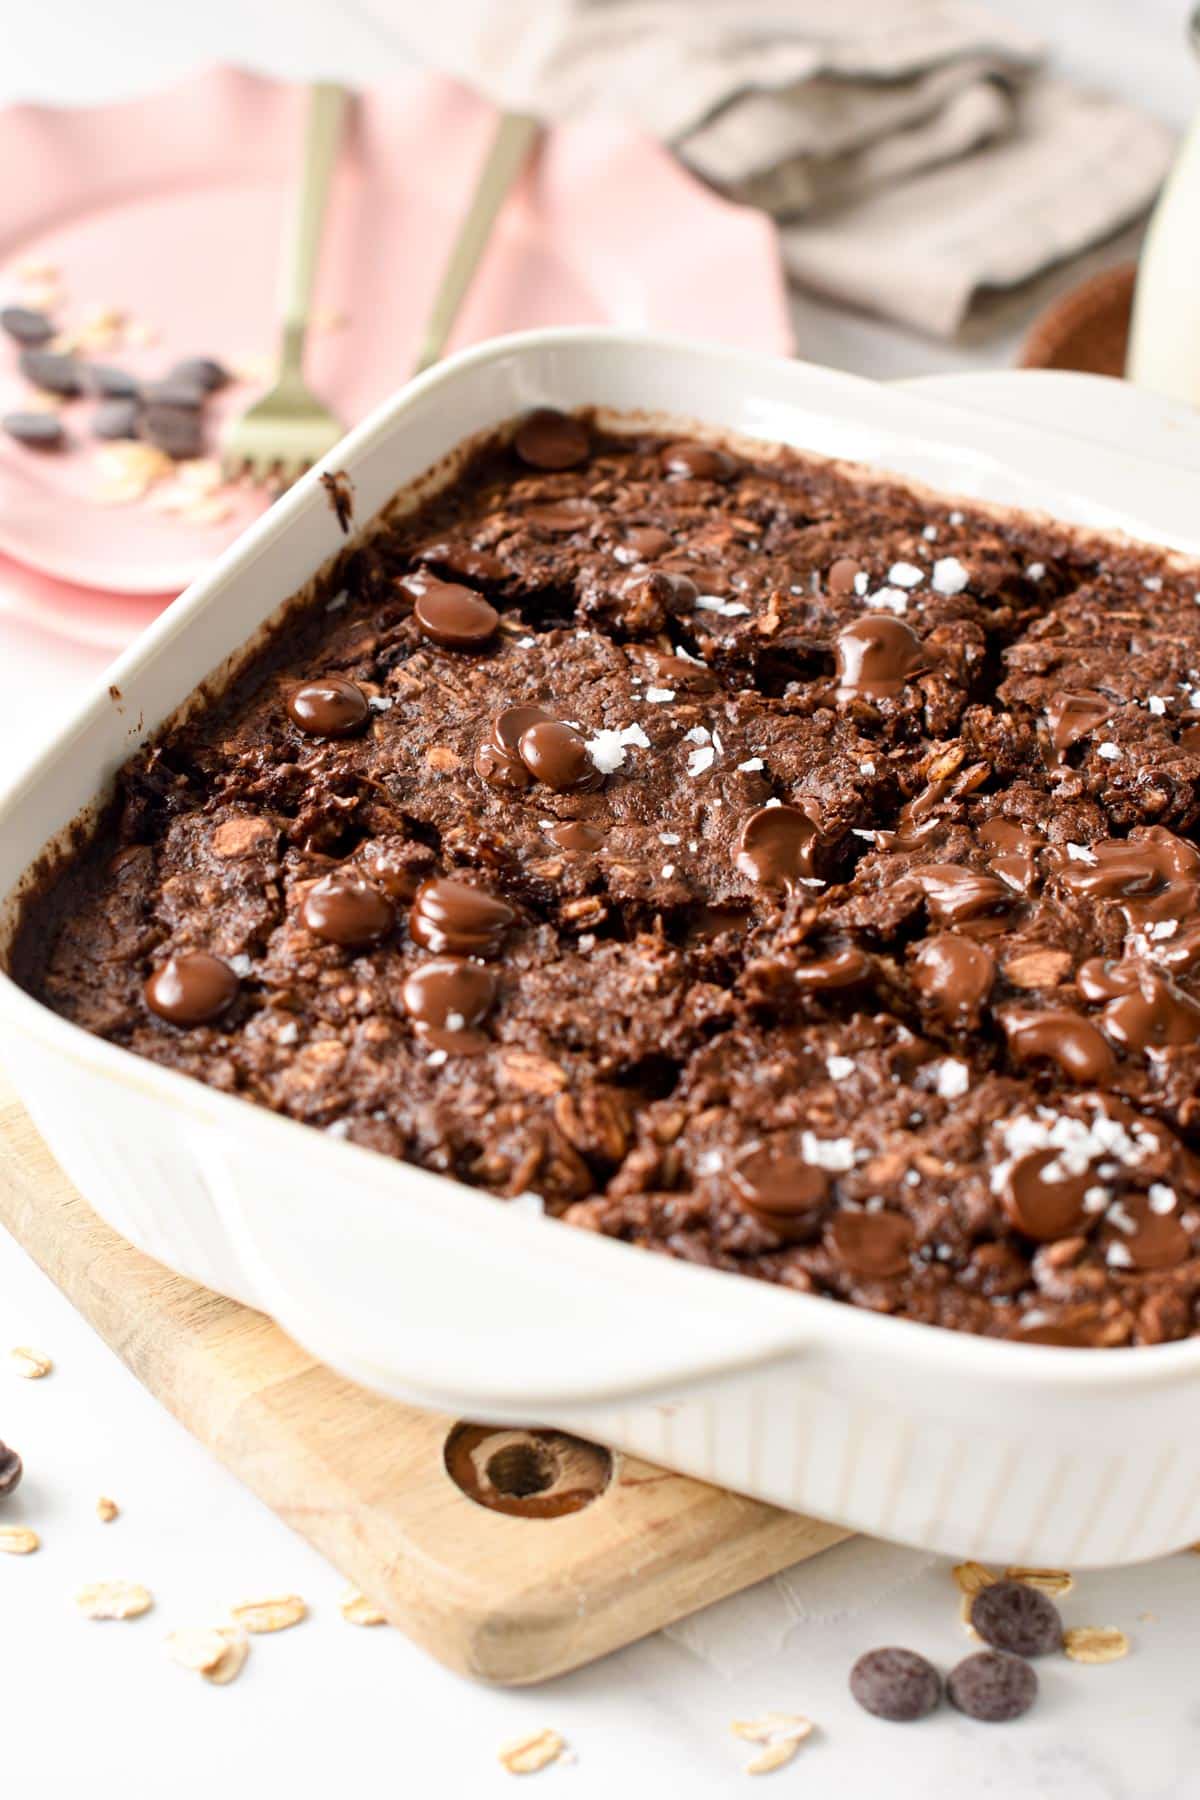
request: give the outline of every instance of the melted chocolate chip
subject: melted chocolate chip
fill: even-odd
[[[1009,1052],[1018,1064],[1050,1060],[1069,1080],[1091,1085],[1104,1081],[1113,1075],[1116,1065],[1112,1051],[1095,1025],[1080,1014],[1061,1008],[1038,1012],[1012,1011],[1002,1016],[1001,1021],[1006,1034]]]
[[[937,1671],[929,1661],[913,1651],[895,1646],[871,1650],[859,1657],[852,1669],[849,1680],[851,1694],[860,1706],[875,1716],[890,1722],[911,1722],[930,1714],[940,1702],[941,1681]]]
[[[825,1243],[830,1252],[852,1275],[867,1279],[888,1279],[908,1272],[915,1228],[905,1215],[884,1210],[873,1211],[845,1211],[836,1215],[825,1228]]]
[[[1068,1175],[1060,1165],[1057,1151],[1040,1148],[1019,1157],[1004,1170],[1000,1188],[1000,1200],[1006,1214],[1017,1230],[1037,1242],[1050,1242],[1073,1235],[1086,1224],[1088,1217],[1085,1199],[1094,1179],[1087,1173]]]
[[[514,793],[524,791],[531,785],[532,777],[518,757],[497,749],[492,742],[483,742],[476,748],[473,765],[476,773],[487,785],[500,791]]]
[[[306,892],[301,908],[301,919],[306,928],[323,941],[347,948],[362,948],[378,942],[393,929],[395,914],[391,902],[377,886],[357,875],[343,872],[331,874],[314,883]]]
[[[905,622],[889,614],[866,614],[840,629],[835,640],[839,697],[875,699],[893,697],[902,692],[907,682],[929,665],[920,639]]]
[[[173,955],[154,972],[145,984],[145,998],[150,1009],[166,1021],[182,1028],[207,1023],[219,1017],[235,1000],[239,991],[238,977],[227,963],[208,953],[198,951]]]
[[[366,695],[353,681],[337,676],[330,676],[303,684],[292,691],[287,700],[287,711],[293,722],[308,735],[332,738],[346,737],[360,729],[370,715]]]
[[[488,1047],[489,1039],[477,1029],[493,1005],[496,993],[495,973],[480,963],[455,956],[434,957],[414,970],[404,982],[401,997],[406,1011],[423,1038],[434,1047],[458,1054],[477,1054]]]
[[[800,990],[816,992],[841,989],[856,986],[867,980],[872,973],[873,965],[870,956],[856,948],[847,947],[830,955],[795,965],[791,972],[794,983]]]
[[[622,563],[641,561],[652,561],[669,552],[674,546],[674,540],[669,532],[657,526],[632,526],[626,528],[622,542],[616,546],[613,552],[615,560]]]
[[[941,924],[959,924],[1012,906],[1013,896],[1007,885],[993,876],[978,872],[966,866],[949,863],[916,865],[907,871],[908,876],[917,881],[923,890],[927,911],[934,921]]]
[[[947,1697],[956,1709],[981,1722],[1010,1722],[1028,1711],[1036,1699],[1038,1691],[1038,1677],[1030,1663],[1022,1658],[1002,1651],[991,1650],[976,1653],[963,1659],[948,1675],[946,1683]]]
[[[588,526],[596,518],[596,508],[594,503],[582,497],[567,497],[559,501],[536,504],[528,508],[524,514],[525,520],[539,530],[554,536],[574,533]]]
[[[855,559],[842,557],[837,559],[830,565],[825,578],[825,587],[829,593],[840,597],[853,594],[855,586],[855,579],[860,571],[860,565]]]
[[[1045,709],[1050,744],[1057,761],[1061,763],[1065,758],[1066,751],[1075,743],[1092,732],[1109,718],[1115,710],[1115,704],[1100,694],[1090,691],[1059,693]]]
[[[1102,1018],[1103,1030],[1125,1049],[1152,1053],[1200,1040],[1200,1007],[1170,980],[1143,965],[1134,964],[1135,981],[1106,1005]]]
[[[502,582],[509,573],[504,563],[491,552],[477,549],[468,544],[459,544],[447,541],[440,541],[423,548],[418,554],[421,561],[439,566],[469,583]]]
[[[558,848],[570,852],[586,852],[596,850],[605,842],[605,831],[584,821],[569,820],[554,824],[546,832],[546,838]]]
[[[660,461],[666,474],[677,479],[692,479],[724,482],[730,479],[739,466],[735,458],[719,447],[698,443],[675,443],[660,451]]]
[[[1178,1266],[1192,1255],[1191,1239],[1180,1221],[1177,1201],[1166,1211],[1157,1210],[1146,1196],[1128,1195],[1122,1199],[1119,1224],[1114,1216],[1107,1221],[1100,1235],[1100,1242],[1108,1267],[1118,1275],[1123,1267],[1141,1271],[1154,1271]]]
[[[545,471],[559,471],[574,467],[586,461],[591,454],[591,438],[587,427],[579,420],[552,409],[541,408],[529,414],[518,428],[513,440],[513,446],[519,458],[529,466]]]
[[[820,836],[818,820],[807,809],[797,806],[781,805],[757,809],[745,820],[737,841],[736,866],[740,872],[758,885],[770,888],[791,888],[800,881],[813,877],[813,860]]]
[[[997,1649],[1022,1657],[1040,1656],[1061,1649],[1063,1637],[1062,1619],[1051,1600],[1039,1590],[1016,1580],[1001,1580],[984,1587],[975,1595],[970,1607],[970,1622],[980,1637]]]
[[[468,587],[455,583],[444,582],[431,575],[421,573],[407,577],[402,584],[413,597],[413,616],[423,635],[441,647],[456,650],[478,650],[492,638],[499,622],[499,614],[489,601]]]
[[[593,791],[601,785],[603,777],[592,761],[581,733],[568,723],[545,718],[522,731],[518,747],[521,760],[536,779],[556,792]]]
[[[515,912],[504,900],[484,889],[452,877],[441,877],[424,883],[418,888],[410,914],[409,922],[411,935],[421,946],[439,954],[448,952],[454,955],[490,958],[499,954],[505,933],[516,917]]]
[[[738,1199],[747,1211],[780,1236],[792,1241],[802,1241],[816,1236],[820,1213],[829,1195],[829,1180],[824,1171],[807,1163],[785,1148],[763,1145],[742,1156],[731,1170],[732,1187]]]
[[[989,995],[995,976],[994,958],[987,948],[965,937],[949,934],[940,934],[927,939],[919,946],[914,956],[913,979],[917,990],[926,997],[948,1024],[962,1026],[977,1022],[981,1008]]]
[[[552,719],[552,715],[536,704],[525,704],[507,708],[497,715],[492,725],[492,741],[498,749],[512,756],[519,755],[520,740],[524,733],[533,726]]]

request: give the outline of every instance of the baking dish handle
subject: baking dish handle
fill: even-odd
[[[565,1408],[604,1407],[671,1396],[795,1356],[807,1348],[788,1296],[644,1253],[532,1215],[507,1219],[503,1238],[437,1206],[415,1208],[410,1197],[367,1183],[353,1194],[354,1231],[345,1229],[345,1167],[339,1160],[336,1184],[321,1185],[319,1170],[305,1193],[227,1139],[206,1129],[193,1146],[241,1271],[242,1287],[305,1350],[364,1385],[425,1407],[530,1423]],[[501,1204],[479,1194],[471,1205]]]

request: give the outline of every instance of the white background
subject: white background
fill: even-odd
[[[5,1792],[25,1800],[68,1793],[140,1796],[365,1793],[427,1799],[509,1793],[513,1781],[495,1762],[496,1745],[520,1731],[552,1725],[569,1737],[579,1760],[536,1777],[548,1794],[685,1793],[700,1799],[741,1790],[745,1748],[728,1735],[728,1720],[770,1708],[807,1712],[821,1732],[777,1781],[780,1791],[848,1800],[992,1794],[1013,1800],[1164,1800],[1198,1791],[1200,1701],[1195,1672],[1200,1619],[1200,1556],[1084,1579],[1066,1605],[1069,1623],[1118,1623],[1136,1640],[1132,1658],[1112,1667],[1043,1666],[1043,1699],[1035,1715],[1010,1728],[984,1728],[945,1712],[917,1727],[885,1727],[857,1712],[845,1696],[845,1671],[864,1647],[907,1642],[947,1666],[966,1650],[947,1568],[912,1554],[852,1545],[695,1621],[531,1694],[485,1691],[445,1673],[391,1630],[353,1630],[337,1614],[342,1579],[259,1505],[153,1403],[12,1242],[0,1235],[0,1344],[33,1342],[56,1358],[51,1379],[25,1384],[0,1369],[0,1434],[20,1447],[30,1472],[3,1521],[36,1523],[45,1549],[0,1567],[0,1765]],[[282,74],[376,81],[402,50],[348,5],[309,0],[208,0],[198,9],[148,0],[0,0],[0,100],[85,100],[132,93],[218,59]],[[1200,75],[1185,49],[1181,0],[992,0],[989,5],[1049,37],[1066,71],[1116,90],[1182,127],[1200,96]],[[1008,364],[1035,308],[1079,270],[1013,302],[989,337],[939,346],[800,298],[795,313],[801,354],[883,377]],[[0,760],[10,768],[55,721],[103,660],[5,617],[0,595]],[[257,1643],[241,1681],[213,1690],[168,1664],[161,1645],[168,1628],[213,1621],[228,1602],[278,1590],[302,1592],[314,1611],[302,1628]],[[113,1575],[146,1582],[159,1603],[142,1621],[100,1626],[75,1617],[71,1596],[80,1583]],[[122,1504],[119,1522],[100,1526],[93,1505],[103,1491]],[[1093,260],[1119,260],[1121,245]]]

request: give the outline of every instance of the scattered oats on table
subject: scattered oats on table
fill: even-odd
[[[228,1652],[229,1644],[221,1630],[212,1628],[184,1628],[171,1633],[166,1640],[167,1651],[172,1660],[185,1669],[203,1673],[210,1673]]]
[[[214,1685],[228,1685],[239,1675],[249,1654],[249,1641],[243,1633],[235,1628],[221,1627],[218,1634],[225,1640],[226,1648],[221,1658],[212,1668],[201,1671],[203,1678]]]
[[[371,1626],[387,1624],[386,1615],[365,1595],[357,1589],[348,1588],[340,1600],[340,1608],[343,1618],[349,1623],[360,1626]]]
[[[783,1766],[794,1757],[800,1745],[812,1734],[814,1727],[811,1721],[802,1715],[767,1712],[754,1719],[732,1721],[730,1728],[734,1736],[764,1746],[745,1766],[745,1774],[768,1773]]]
[[[563,1757],[566,1747],[565,1739],[558,1732],[548,1728],[526,1734],[503,1745],[498,1752],[498,1759],[510,1773],[519,1774],[537,1772]]]
[[[85,1585],[76,1595],[77,1606],[86,1618],[94,1620],[123,1620],[140,1616],[150,1610],[154,1603],[152,1593],[141,1584],[123,1581],[107,1581]]]
[[[19,1526],[0,1527],[0,1552],[17,1555],[27,1555],[40,1549],[40,1537],[32,1528]]]
[[[53,1362],[49,1357],[28,1346],[14,1347],[10,1353],[10,1359],[15,1373],[25,1379],[41,1379],[53,1370]]]
[[[304,1600],[296,1595],[285,1595],[236,1604],[230,1608],[231,1615],[243,1630],[252,1634],[267,1634],[295,1626],[306,1618],[308,1609]]]
[[[97,1516],[102,1523],[111,1522],[117,1518],[120,1510],[116,1502],[109,1497],[101,1495],[96,1501],[96,1510]]]
[[[1126,1634],[1115,1627],[1082,1626],[1069,1629],[1064,1633],[1063,1646],[1066,1655],[1074,1661],[1091,1664],[1106,1663],[1124,1658],[1130,1652],[1131,1644]]]

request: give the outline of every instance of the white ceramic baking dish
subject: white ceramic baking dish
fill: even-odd
[[[1139,1351],[1086,1352],[1013,1345],[951,1334],[677,1263],[556,1224],[230,1098],[80,1032],[0,978],[0,1050],[11,1077],[64,1169],[104,1218],[145,1251],[188,1276],[271,1312],[303,1345],[353,1378],[416,1403],[477,1418],[560,1424],[721,1484],[873,1533],[962,1555],[1069,1565],[1120,1563],[1167,1551],[1200,1537],[1200,1340]],[[1085,524],[1114,525],[1194,551],[1179,526],[1195,516],[1195,477],[1169,465],[901,393],[811,366],[612,332],[555,332],[516,336],[461,355],[411,385],[352,434],[326,464],[351,473],[360,523],[465,439],[538,402],[703,420],[711,427],[865,459],[964,495],[1045,507]],[[282,500],[140,639],[24,778],[0,799],[0,943],[11,933],[20,885],[40,852],[94,804],[119,763],[342,545],[317,470]]]

